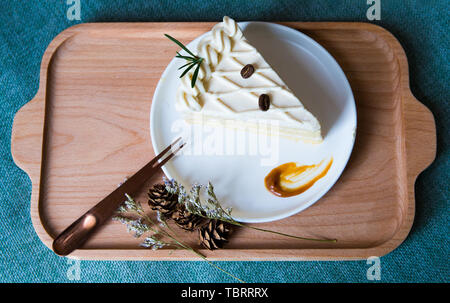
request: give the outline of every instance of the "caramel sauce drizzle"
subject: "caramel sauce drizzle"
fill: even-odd
[[[306,172],[319,167],[322,165],[323,161],[318,164],[310,165],[297,166],[296,162],[291,162],[283,164],[271,170],[269,174],[265,178],[265,185],[268,190],[273,194],[279,197],[289,197],[293,196],[298,195],[304,192],[314,185],[317,181],[325,176],[329,170],[333,162],[332,157],[325,168],[313,178],[307,182],[300,185],[300,186],[293,188],[288,188],[282,185],[282,183],[296,183],[291,178],[297,177]]]

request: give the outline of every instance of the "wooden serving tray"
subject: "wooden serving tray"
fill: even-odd
[[[16,114],[12,134],[12,154],[15,162],[30,176],[32,183],[31,216],[36,232],[46,246],[51,247],[53,238],[71,223],[115,188],[127,176],[131,175],[154,156],[149,133],[149,112],[155,87],[167,65],[174,56],[177,46],[164,37],[163,33],[169,33],[187,43],[210,29],[214,23],[101,23],[78,25],[65,30],[52,41],[43,57],[39,90],[35,97]],[[295,240],[248,229],[238,229],[225,249],[213,251],[198,250],[213,260],[322,260],[359,259],[386,254],[399,246],[409,233],[415,216],[414,185],[415,177],[435,159],[436,139],[434,119],[429,110],[414,98],[409,87],[407,58],[400,44],[389,32],[378,26],[362,23],[314,23],[293,22],[283,24],[299,30],[316,40],[334,56],[350,81],[357,104],[358,128],[354,151],[346,169],[336,185],[318,202],[304,211],[286,219],[257,226],[300,236],[338,238],[338,243],[323,243]],[[81,248],[70,256],[86,259],[185,260],[198,259],[188,251],[164,249],[154,251],[138,247],[141,240],[133,238],[120,223],[111,221],[103,227]],[[197,234],[180,231],[180,236],[198,249]],[[146,205],[146,186],[137,197]]]

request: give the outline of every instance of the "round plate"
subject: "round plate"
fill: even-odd
[[[170,62],[156,87],[150,114],[150,128],[153,147],[156,155],[180,135],[191,137],[189,140],[197,142],[195,148],[184,148],[186,151],[167,163],[163,169],[168,178],[174,178],[189,188],[194,183],[207,184],[209,180],[215,187],[216,195],[223,206],[233,208],[232,214],[235,219],[242,222],[265,222],[285,218],[309,207],[323,196],[336,182],[347,164],[354,144],[356,129],[356,108],[351,88],[342,70],[334,59],[325,49],[312,39],[298,31],[285,26],[262,22],[243,22],[238,24],[247,39],[262,55],[309,111],[313,113],[321,123],[324,140],[322,144],[308,144],[280,138],[276,142],[266,139],[272,147],[269,154],[262,149],[255,152],[243,147],[226,149],[230,146],[225,135],[218,136],[212,129],[190,127],[185,124],[179,112],[175,110],[176,91],[179,84],[179,67],[185,63],[177,58]],[[265,188],[264,178],[274,167],[289,162],[297,162],[303,165],[314,164],[333,157],[333,163],[327,174],[302,194],[287,198],[276,197]],[[222,154],[215,155],[205,150],[212,143],[215,147],[223,145]],[[186,46],[190,49],[195,49],[202,35]]]

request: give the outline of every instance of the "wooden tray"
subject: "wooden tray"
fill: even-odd
[[[36,232],[46,246],[51,247],[52,239],[67,226],[116,187],[125,177],[131,175],[154,156],[149,135],[149,112],[153,93],[163,71],[174,55],[177,47],[162,35],[167,32],[187,43],[210,29],[214,23],[102,23],[77,25],[66,30],[55,38],[43,56],[39,90],[33,100],[20,109],[15,118],[12,133],[12,155],[17,165],[27,172],[32,181],[31,216]],[[307,210],[286,219],[257,226],[303,236],[338,238],[338,243],[320,243],[290,239],[248,229],[239,229],[225,249],[214,251],[199,250],[213,260],[322,260],[359,259],[386,254],[399,246],[409,233],[414,217],[414,183],[417,175],[429,165],[435,157],[436,139],[434,119],[429,110],[414,98],[409,88],[407,59],[401,46],[389,32],[378,26],[362,23],[306,23],[294,22],[283,24],[300,30],[322,44],[337,60],[348,77],[356,99],[358,115],[358,129],[355,147],[350,162],[338,182],[327,195]],[[71,255],[85,259],[187,260],[197,258],[187,251],[163,249],[156,251],[139,248],[139,240],[133,238],[119,222],[110,222],[99,230],[94,237]],[[193,247],[198,247],[196,234],[179,232]],[[142,203],[146,201],[144,188],[139,196]]]

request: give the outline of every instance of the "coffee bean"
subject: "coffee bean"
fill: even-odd
[[[241,76],[245,79],[249,78],[254,72],[255,70],[254,66],[250,64],[248,64],[244,66],[241,71]]]
[[[266,94],[261,94],[259,98],[259,106],[262,111],[267,111],[269,109],[270,105],[270,97]]]

